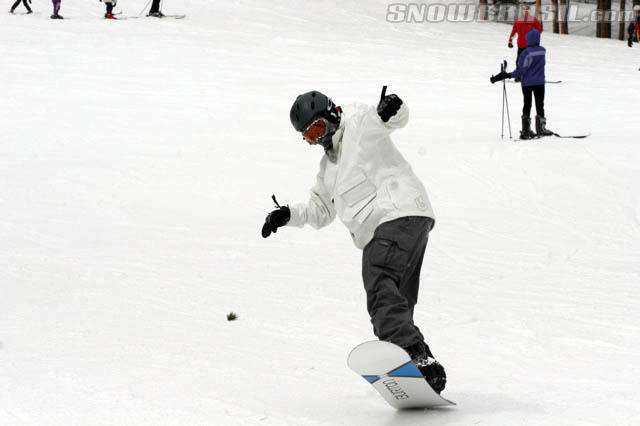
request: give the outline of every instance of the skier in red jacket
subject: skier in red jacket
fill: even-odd
[[[517,39],[518,49],[516,63],[517,66],[520,55],[527,47],[526,35],[531,29],[536,29],[540,32],[542,32],[542,25],[538,19],[530,14],[530,5],[524,4],[521,9],[521,15],[514,22],[512,30],[509,38],[508,47],[513,49],[513,38],[516,33],[518,35]],[[519,79],[515,80],[519,82]]]

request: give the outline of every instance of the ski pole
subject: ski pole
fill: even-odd
[[[503,79],[503,90],[502,109],[501,130],[501,140],[505,139],[504,138],[504,117],[505,103],[506,85]],[[501,72],[504,71],[504,66],[505,65],[501,64]]]
[[[138,16],[142,15],[142,14],[147,8],[151,2],[153,0],[149,0],[145,5],[141,11],[139,12]]]
[[[509,132],[509,135],[510,139],[513,139],[511,128],[510,119],[510,115],[508,102],[508,98],[506,88],[506,84],[504,80],[503,81],[503,85],[505,104],[506,104],[507,116]]]
[[[507,116],[509,131],[509,135],[510,139],[513,139],[511,130],[510,119],[510,115],[508,101],[508,97],[506,89],[506,80],[503,80],[503,85],[505,104],[506,104]],[[506,72],[507,66],[507,61],[503,59],[503,71]]]
[[[506,104],[507,115],[507,119],[509,131],[509,135],[510,139],[513,139],[510,122],[510,115],[508,103],[508,99],[506,87],[506,81],[507,80],[503,79],[503,94],[502,117],[501,139],[504,139],[504,114],[505,106]],[[503,59],[503,63],[501,65],[501,73],[505,72],[507,68],[507,61]]]
[[[501,128],[501,140],[505,139],[504,138],[504,107],[505,103],[504,100],[505,100],[504,96],[505,96],[504,88],[503,86],[503,90],[502,109]]]

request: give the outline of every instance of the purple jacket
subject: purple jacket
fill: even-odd
[[[545,48],[539,45],[540,41],[540,32],[536,28],[527,33],[526,38],[528,46],[519,57],[517,69],[509,75],[513,78],[520,78],[523,87],[545,84],[545,75],[546,53]]]

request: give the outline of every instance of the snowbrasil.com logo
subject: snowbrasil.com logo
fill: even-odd
[[[463,22],[512,21],[520,15],[521,9],[519,5],[510,3],[504,3],[488,5],[481,5],[477,3],[392,3],[387,6],[386,21],[390,23],[422,23]],[[633,20],[635,13],[631,10],[625,10],[623,14],[618,10],[611,10],[605,13],[599,11],[591,5],[587,4],[570,4],[569,6],[559,5],[557,9],[558,20],[571,23],[626,22]],[[553,22],[555,13],[553,4],[541,5],[540,12],[540,19],[545,22]],[[536,15],[535,7],[532,7],[530,14]]]

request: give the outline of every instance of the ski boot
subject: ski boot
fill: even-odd
[[[156,12],[151,12],[146,16],[153,17],[161,18],[165,16],[162,12],[158,11]]]
[[[535,138],[536,136],[531,129],[530,124],[531,126],[531,120],[529,116],[524,116],[524,115],[520,118],[522,118],[522,130],[520,133],[520,139],[527,140],[529,140]]]
[[[104,19],[118,19],[111,13],[106,13],[104,17],[106,18]]]
[[[550,136],[554,135],[554,132],[550,131],[551,130],[546,129],[546,118],[538,115],[536,117],[536,132],[538,136],[539,137],[546,136]]]
[[[433,390],[439,394],[444,390],[446,383],[446,375],[444,367],[434,358],[427,344],[422,341],[420,341],[406,348],[405,349],[426,380]]]
[[[52,19],[64,19],[62,15],[57,14],[53,14],[49,17]]]
[[[27,14],[31,14],[34,12],[31,10],[29,10],[25,13]]]

